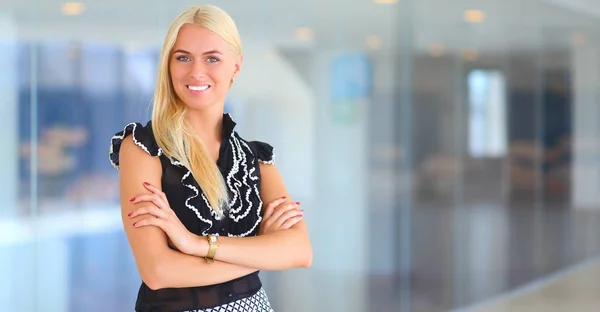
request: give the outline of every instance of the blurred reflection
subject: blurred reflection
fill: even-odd
[[[572,10],[570,1],[554,0],[417,1],[301,2],[262,1],[243,3],[215,3],[230,12],[239,24],[246,51],[244,69],[226,104],[244,133],[273,143],[287,187],[305,206],[315,254],[314,266],[306,272],[262,273],[276,311],[447,311],[498,298],[525,285],[543,290],[537,283],[578,263],[595,260],[600,252],[598,229],[600,198],[600,128],[597,86],[600,82],[600,7],[595,3],[581,4],[583,14]],[[24,3],[12,0],[0,6],[0,92],[2,143],[0,234],[0,306],[7,311],[130,311],[140,281],[120,225],[116,173],[108,161],[108,139],[125,121],[149,119],[156,64],[165,22],[190,4],[186,1],[88,1],[83,4],[36,1]],[[582,295],[569,308],[583,312],[591,301],[583,294],[599,292],[595,283],[565,288]],[[548,293],[539,292],[531,311],[554,301]]]

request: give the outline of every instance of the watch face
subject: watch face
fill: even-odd
[[[215,236],[210,236],[210,242],[212,243],[216,243],[217,241],[217,237]]]

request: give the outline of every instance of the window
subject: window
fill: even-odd
[[[476,158],[487,157],[501,157],[506,154],[507,146],[506,114],[505,78],[502,72],[495,70],[474,70],[469,73],[468,80],[469,120],[469,155]]]

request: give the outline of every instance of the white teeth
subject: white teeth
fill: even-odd
[[[200,86],[190,86],[192,85],[188,86],[189,89],[193,91],[203,91],[207,89],[208,89],[209,86],[208,85]]]

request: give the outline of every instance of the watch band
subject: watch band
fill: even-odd
[[[211,234],[207,236],[207,237],[209,245],[209,249],[207,254],[205,258],[208,263],[214,263],[214,258],[216,254],[217,249],[219,245],[218,240],[218,236],[213,234]]]

